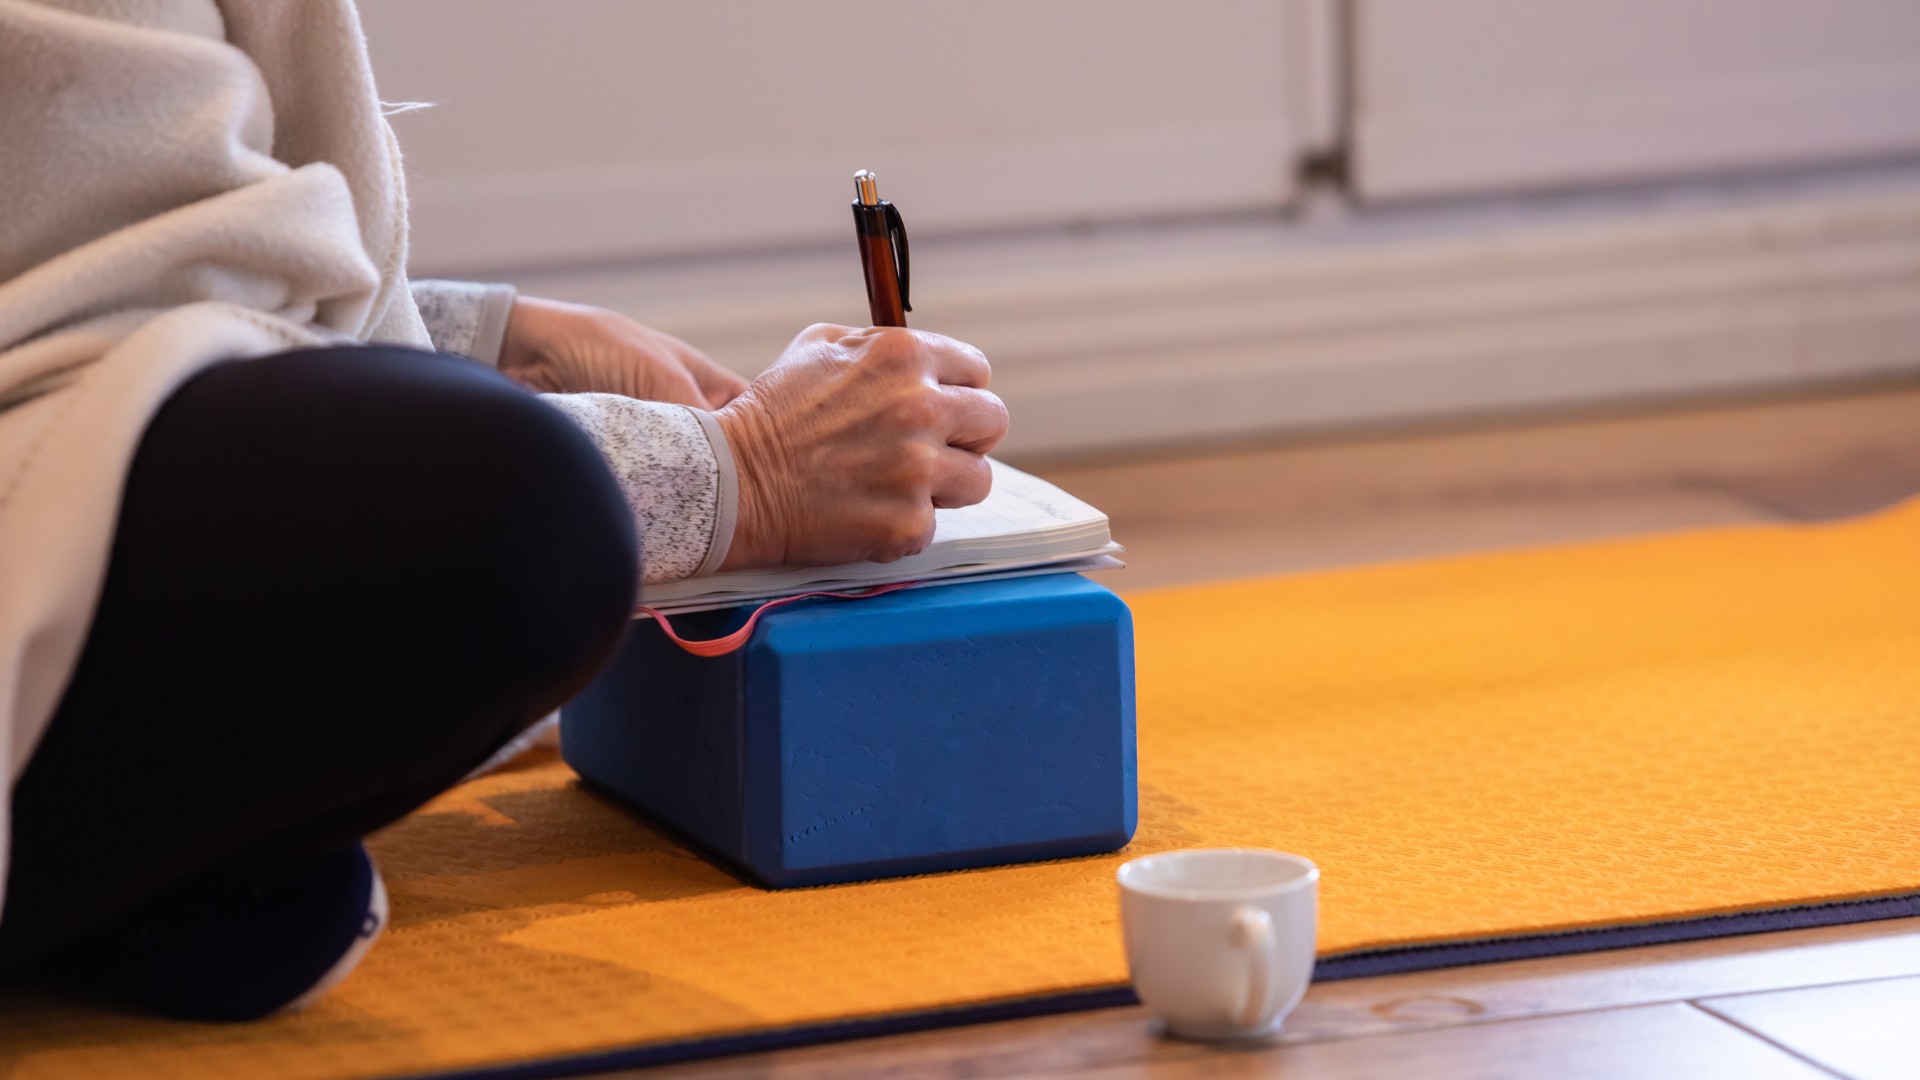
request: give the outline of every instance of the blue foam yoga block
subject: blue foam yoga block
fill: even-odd
[[[773,888],[814,885],[1112,851],[1128,843],[1136,825],[1133,655],[1131,613],[1114,593],[1076,574],[922,588],[854,601],[811,600],[767,613],[743,650],[717,658],[696,658],[670,643],[653,620],[640,621],[611,667],[562,711],[562,754],[588,782],[656,817],[745,874]],[[683,638],[714,638],[743,625],[748,608],[672,617]]]

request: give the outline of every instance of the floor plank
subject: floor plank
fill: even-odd
[[[1257,1049],[1227,1050],[1179,1061],[1131,1063],[1074,1073],[1075,1080],[1184,1080],[1273,1077],[1300,1080],[1419,1077],[1423,1080],[1532,1080],[1621,1080],[1831,1080],[1831,1074],[1686,1004],[1669,1004],[1341,1041]]]
[[[1916,1080],[1920,1073],[1920,978],[1901,978],[1713,999],[1699,1003],[1702,1007],[1791,1050],[1857,1080]]]
[[[1288,1039],[1350,1038],[1376,1032],[1653,1003],[1920,974],[1920,917],[1880,922],[1742,936],[1315,984],[1287,1024]]]
[[[1757,991],[1920,974],[1920,919],[1902,919],[1314,984],[1277,1041],[1286,1046],[1714,997]],[[916,1077],[928,1080],[1066,1074],[1109,1066],[1170,1063],[1218,1053],[1210,1048],[1156,1038],[1146,1009],[1123,1008],[933,1031],[687,1064],[645,1072],[646,1077],[715,1080]]]

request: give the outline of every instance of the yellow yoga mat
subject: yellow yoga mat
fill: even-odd
[[[1323,867],[1321,954],[1324,974],[1522,954],[1702,933],[1911,913],[1920,887],[1920,505],[1868,519],[1834,526],[1733,529],[1136,594],[1142,826],[1131,848],[1112,856],[778,893],[746,887],[579,785],[559,762],[536,763],[455,789],[374,841],[394,897],[394,926],[360,971],[308,1013],[246,1026],[185,1025],[15,993],[0,999],[0,1072],[13,1079],[120,1077],[360,1078],[459,1071],[529,1077],[967,1015],[1114,999],[1125,979],[1112,875],[1123,858],[1176,847],[1251,844],[1304,853]]]

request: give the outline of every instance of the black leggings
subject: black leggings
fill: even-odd
[[[468,361],[388,346],[307,350],[211,367],[182,386],[153,418],[130,469],[102,597],[77,669],[53,720],[14,791],[11,860],[0,932],[0,976],[57,963],[61,953],[202,875],[293,866],[336,850],[416,808],[584,685],[616,647],[636,594],[639,548],[623,497],[590,442],[559,414],[500,376]]]

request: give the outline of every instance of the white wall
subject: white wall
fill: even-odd
[[[613,306],[686,338],[747,375],[759,371],[807,322],[864,317],[846,206],[854,169],[875,168],[917,235],[914,325],[971,339],[987,350],[1016,421],[1007,452],[1031,454],[1920,371],[1920,170],[1910,163],[1769,176],[1772,167],[1920,151],[1920,0],[1350,0],[1351,48],[1333,48],[1333,0],[704,0],[362,0],[383,97],[442,105],[396,119],[413,177],[416,272],[485,275],[541,294]],[[1300,155],[1350,137],[1354,207],[1315,197],[1296,216],[1220,217],[1145,228],[948,235],[1020,224],[1278,206],[1292,198]],[[1657,197],[1607,191],[1615,181],[1759,168],[1751,183],[1680,185]],[[1557,187],[1592,188],[1578,198],[1445,200],[1375,212],[1374,201]],[[1343,79],[1356,91],[1349,128],[1333,123]]]
[[[439,102],[439,108],[397,118],[414,179],[416,270],[458,272],[824,240],[841,234],[850,172],[873,167],[919,231],[1278,206],[1292,198],[1298,157],[1336,139],[1334,86],[1351,85],[1355,193],[1366,200],[1481,193],[1920,152],[1920,1],[1897,0],[1351,0],[1353,40],[1343,55],[1331,44],[1333,0],[720,0],[364,0],[363,10],[384,97]]]
[[[1818,162],[1920,150],[1920,2],[1901,0],[1356,0],[1354,174],[1361,195],[1388,198],[1600,183],[1720,169]]]
[[[416,271],[450,271],[833,238],[846,232],[853,171],[872,167],[918,230],[1277,205],[1291,194],[1296,146],[1315,126],[1300,117],[1299,68],[1283,61],[1302,0],[966,0],[827,0],[693,3],[644,0],[363,0],[362,8],[383,99],[438,102],[438,108],[395,118],[413,179]]]

